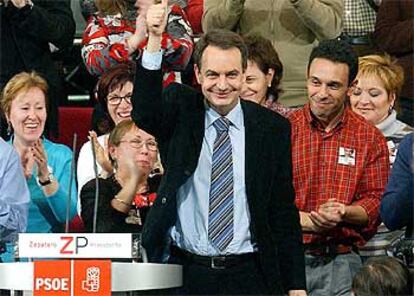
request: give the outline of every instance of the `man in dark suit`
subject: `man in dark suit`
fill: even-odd
[[[181,293],[196,294],[274,294],[305,295],[304,259],[298,211],[294,203],[294,192],[292,184],[290,130],[288,121],[261,107],[239,99],[247,64],[247,49],[239,35],[225,30],[212,31],[202,37],[198,43],[194,54],[196,77],[202,88],[202,94],[185,85],[172,84],[163,91],[160,52],[160,38],[165,23],[163,10],[167,0],[149,9],[147,20],[149,31],[149,42],[142,58],[142,66],[138,65],[133,98],[133,118],[139,127],[156,136],[165,170],[156,200],[150,212],[143,230],[143,243],[151,261],[159,261],[165,241],[170,237],[172,242],[169,262],[183,264],[184,287]]]

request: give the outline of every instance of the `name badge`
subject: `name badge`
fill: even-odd
[[[356,152],[354,148],[350,148],[340,147],[339,150],[339,156],[338,163],[343,165],[354,166],[355,166],[356,156]]]

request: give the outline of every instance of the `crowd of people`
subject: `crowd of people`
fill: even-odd
[[[0,172],[0,262],[14,262],[17,233],[44,233],[63,232],[64,224],[76,216],[82,217],[84,232],[140,233],[150,262],[179,264],[183,266],[183,286],[169,293],[190,295],[209,294],[344,295],[406,295],[412,293],[413,246],[407,256],[361,258],[359,251],[368,242],[382,237],[377,231],[379,224],[388,231],[406,230],[399,240],[405,244],[413,242],[414,183],[413,58],[414,2],[407,0],[358,1],[336,0],[172,0],[80,0],[87,23],[83,36],[81,55],[89,74],[98,78],[93,128],[76,158],[66,145],[47,140],[57,123],[56,110],[59,85],[50,60],[51,50],[65,50],[73,37],[74,27],[69,1],[10,0],[0,1],[1,25],[1,107]],[[187,85],[180,74],[188,71],[192,77]]]

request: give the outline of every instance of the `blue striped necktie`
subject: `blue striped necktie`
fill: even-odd
[[[209,207],[209,219],[208,232],[210,241],[218,250],[223,252],[232,240],[234,235],[233,222],[234,202],[233,198],[234,194],[233,183],[233,174],[232,151],[231,141],[229,135],[229,127],[230,123],[228,119],[224,117],[219,117],[213,124],[217,132],[216,138],[214,142],[212,161],[212,168]]]

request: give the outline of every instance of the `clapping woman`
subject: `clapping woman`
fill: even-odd
[[[69,220],[76,214],[76,186],[74,181],[69,189],[72,157],[72,151],[64,145],[51,142],[43,136],[44,129],[47,116],[47,92],[48,86],[45,80],[34,72],[29,73],[23,72],[14,76],[6,85],[2,92],[1,107],[6,117],[11,138],[9,142],[16,150],[20,156],[31,197],[28,220],[27,232],[45,233],[62,231],[66,217],[67,199],[70,193],[71,197]]]
[[[153,136],[138,128],[132,120],[126,120],[119,123],[112,131],[109,136],[108,143],[108,149],[111,162],[114,168],[114,173],[106,178],[99,178],[99,202],[98,206],[96,232],[117,232],[140,233],[148,211],[156,197],[156,191],[158,187],[160,176],[151,174],[157,161],[158,153],[158,144]],[[94,206],[95,200],[96,184],[95,180],[91,180],[81,189],[82,216],[85,226],[87,232],[91,232],[93,228]]]

